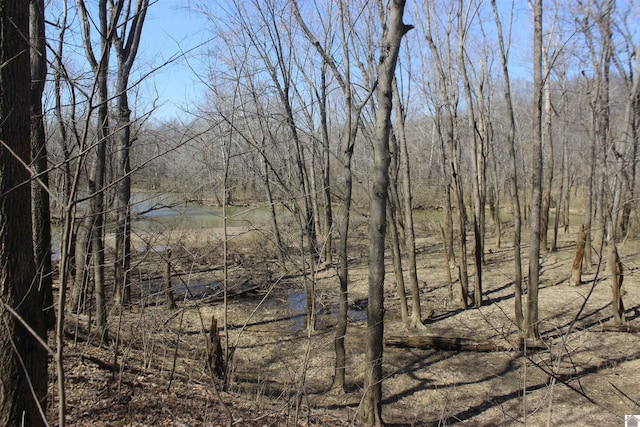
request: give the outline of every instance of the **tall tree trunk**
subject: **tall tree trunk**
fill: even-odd
[[[451,194],[452,180],[447,163],[446,146],[444,137],[442,133],[441,117],[436,117],[436,126],[438,130],[438,137],[440,142],[441,156],[441,171],[443,176],[446,181],[443,186],[444,190],[445,220],[445,225],[442,229],[442,233],[445,252],[445,258],[447,262],[447,276],[449,284],[449,296],[452,301],[453,297],[453,283],[451,271],[455,271],[457,267],[456,263],[454,245],[454,233],[452,199]]]
[[[274,199],[271,187],[271,182],[269,177],[270,171],[267,160],[265,156],[261,156],[261,159],[264,187],[268,203],[272,230],[277,248],[276,253],[281,274],[285,274],[287,270],[285,260],[285,251],[278,222]]]
[[[30,49],[28,37],[29,31],[29,2],[22,0],[5,0],[0,7],[0,89],[0,132],[4,148],[0,150],[0,244],[0,345],[0,426],[39,426],[47,424],[44,417],[47,406],[47,353],[38,340],[46,340],[46,322],[43,309],[43,293],[33,286],[33,281],[36,276],[32,236],[30,172],[22,165],[30,163],[30,108],[28,100],[30,95]],[[33,335],[21,322],[29,326],[37,336]]]
[[[543,93],[542,58],[542,0],[535,0],[533,8],[534,24],[534,78],[534,100],[533,139],[532,143],[533,155],[531,170],[531,179],[532,187],[531,198],[529,268],[529,274],[526,313],[526,330],[528,338],[539,338],[538,317],[538,304],[540,240],[542,189],[542,103]]]
[[[500,196],[502,180],[501,174],[498,174],[498,165],[495,154],[494,144],[490,144],[489,149],[489,153],[490,169],[492,173],[492,181],[493,186],[488,190],[488,201],[493,222],[496,228],[496,239],[495,244],[497,249],[501,248],[502,226],[502,222],[500,213],[501,211],[501,205]]]
[[[402,23],[405,0],[393,0],[390,6],[390,13],[382,37],[380,59],[378,66],[378,86],[376,92],[378,109],[376,116],[375,139],[373,143],[374,172],[371,199],[369,231],[370,244],[369,259],[369,285],[367,319],[368,332],[366,346],[366,353],[364,395],[358,410],[357,418],[363,425],[382,426],[382,374],[384,319],[385,240],[386,230],[386,207],[389,179],[388,170],[390,161],[389,152],[389,141],[391,126],[392,99],[394,74],[402,38],[412,27]]]
[[[346,377],[346,358],[345,339],[347,328],[348,300],[348,238],[352,197],[352,178],[351,162],[354,146],[352,140],[343,154],[343,169],[345,184],[345,193],[343,201],[342,216],[339,226],[339,235],[338,268],[337,270],[339,282],[339,308],[338,321],[334,341],[334,345],[336,356],[334,381],[333,379],[332,389],[337,390],[344,390]]]
[[[502,64],[504,84],[504,96],[508,111],[509,137],[508,143],[509,161],[511,167],[510,174],[510,188],[514,226],[513,240],[514,260],[514,307],[516,324],[522,333],[525,328],[522,295],[522,279],[521,242],[522,228],[521,209],[519,193],[518,176],[518,164],[515,145],[516,133],[516,125],[514,109],[512,99],[508,64],[507,49],[505,45],[502,25],[495,0],[491,0],[492,7],[496,24]]]
[[[403,325],[409,325],[409,317],[404,278],[403,271],[401,248],[399,238],[398,227],[396,218],[397,210],[394,205],[393,199],[389,198],[387,206],[387,210],[388,224],[390,227],[388,234],[390,238],[390,243],[392,251],[394,272],[396,281],[396,292],[399,300],[400,308],[401,321]]]
[[[413,192],[411,184],[411,172],[409,155],[404,124],[405,120],[405,115],[398,87],[397,80],[394,80],[393,89],[393,95],[396,99],[395,109],[396,111],[396,124],[395,133],[402,157],[400,163],[401,167],[403,191],[403,206],[405,222],[405,229],[406,249],[408,256],[409,287],[411,294],[411,305],[412,309],[409,326],[412,328],[423,328],[419,284],[417,274],[416,247],[413,214]]]
[[[637,165],[638,146],[640,142],[640,42],[635,47],[635,56],[634,71],[631,78],[631,90],[627,107],[627,139],[630,146],[630,172],[625,175],[628,194],[628,200],[623,206],[623,210],[620,221],[620,226],[622,234],[626,237],[628,235],[632,208],[636,205],[635,201],[636,189]]]
[[[483,237],[482,228],[484,204],[482,198],[484,163],[482,146],[482,142],[478,143],[478,138],[477,126],[475,116],[474,99],[471,92],[471,86],[466,69],[465,52],[466,33],[468,10],[463,9],[463,0],[458,0],[458,65],[461,71],[464,89],[467,105],[467,120],[469,136],[473,150],[473,176],[472,180],[474,215],[473,219],[474,233],[474,263],[476,276],[475,279],[474,302],[476,307],[482,306],[482,281]]]
[[[131,173],[129,152],[131,145],[130,117],[131,113],[128,105],[127,84],[127,78],[119,74],[117,86],[117,116],[115,137],[116,177],[117,177],[115,198],[116,210],[115,248],[114,267],[114,301],[123,306],[129,305],[131,301],[131,292],[128,274],[130,269],[131,249],[131,208],[130,204],[131,194]]]
[[[544,143],[547,153],[546,176],[545,174],[542,196],[541,219],[540,237],[542,250],[547,250],[548,244],[548,231],[551,199],[551,195],[554,173],[554,154],[553,143],[552,120],[551,88],[550,85],[550,67],[548,54],[546,51],[543,56],[545,82],[543,90],[544,94]]]
[[[90,273],[89,269],[91,249],[90,229],[94,226],[90,216],[87,216],[78,222],[77,230],[73,233],[75,236],[73,247],[76,251],[73,255],[75,268],[75,275],[74,273],[69,306],[72,313],[79,313],[83,311],[83,302],[85,298],[90,279]]]
[[[404,325],[409,326],[409,315],[406,294],[402,258],[402,247],[400,239],[398,220],[400,202],[398,194],[399,166],[399,151],[398,142],[394,132],[392,131],[390,137],[390,181],[387,208],[387,213],[388,225],[390,229],[387,234],[389,235],[392,252],[394,270],[396,281],[396,289],[400,305],[401,320]]]
[[[565,222],[562,210],[564,205],[565,193],[568,189],[565,185],[569,173],[568,168],[568,140],[566,120],[563,120],[561,126],[562,149],[561,166],[560,168],[561,174],[558,184],[557,199],[555,206],[555,214],[551,248],[550,248],[553,252],[557,251],[558,234],[560,222],[560,218],[563,217],[563,223]],[[562,97],[563,113],[567,118],[568,116],[567,112],[565,86],[566,77],[563,76],[562,83]]]
[[[130,269],[131,249],[131,181],[130,152],[132,143],[131,132],[131,112],[128,101],[129,81],[130,73],[137,54],[139,44],[148,6],[150,0],[137,0],[135,14],[129,17],[129,11],[121,18],[122,22],[115,34],[113,39],[117,61],[116,101],[117,115],[115,135],[115,143],[116,213],[115,253],[114,267],[115,301],[123,306],[131,303],[131,292],[128,274]]]
[[[327,109],[327,95],[326,72],[326,68],[323,64],[321,75],[320,117],[321,125],[323,162],[322,169],[322,175],[324,203],[324,227],[326,236],[325,247],[325,262],[329,265],[333,265],[333,218],[331,188],[331,154],[328,128]]]
[[[43,0],[30,0],[31,82],[31,95],[30,99],[31,115],[31,154],[33,179],[31,183],[32,187],[32,213],[34,252],[36,267],[38,274],[36,282],[42,295],[43,305],[46,315],[47,327],[52,328],[55,324],[55,313],[53,307],[51,250],[51,230],[47,149],[42,108],[42,99],[46,78],[46,44]]]
[[[100,0],[98,7],[98,22],[100,38],[100,58],[95,56],[92,44],[91,29],[91,20],[87,11],[84,0],[78,0],[78,10],[80,14],[83,31],[83,43],[87,59],[91,66],[94,74],[97,98],[97,128],[94,154],[88,180],[89,206],[88,218],[86,222],[89,230],[91,253],[93,259],[96,311],[96,323],[101,340],[108,340],[107,329],[107,317],[105,293],[105,263],[104,242],[106,155],[107,144],[109,139],[108,88],[109,58],[115,30],[115,24],[123,6],[123,2],[118,2],[109,15],[107,8],[107,0]],[[78,267],[86,268],[86,265]]]
[[[304,280],[307,305],[306,308],[307,315],[306,322],[306,326],[309,331],[315,330],[315,287],[317,264],[318,258],[317,237],[315,231],[314,214],[309,179],[309,173],[305,161],[305,157],[303,148],[295,122],[293,110],[289,96],[290,90],[290,81],[285,80],[281,90],[280,96],[285,108],[287,124],[290,131],[294,146],[295,162],[297,170],[297,176],[299,187],[301,193],[302,205],[299,210],[300,220],[303,236],[303,246],[302,250],[306,253],[307,263],[311,273],[309,278],[306,274]],[[280,63],[279,66],[285,68],[286,64]]]

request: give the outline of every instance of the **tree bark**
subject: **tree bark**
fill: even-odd
[[[52,328],[55,324],[55,313],[53,307],[51,250],[51,230],[47,149],[42,108],[42,96],[46,80],[46,45],[44,15],[44,0],[31,0],[30,4],[31,82],[31,95],[30,99],[31,115],[31,131],[32,191],[32,213],[34,252],[36,267],[38,274],[36,282],[42,295],[43,305],[48,329]]]
[[[390,6],[390,13],[382,37],[380,59],[377,72],[378,84],[376,95],[378,108],[375,124],[375,138],[373,142],[374,160],[374,172],[371,196],[369,231],[370,244],[369,259],[369,283],[367,321],[368,332],[366,346],[364,395],[358,409],[357,418],[363,425],[382,426],[382,373],[384,322],[384,290],[385,268],[384,264],[386,225],[386,208],[389,179],[388,170],[390,161],[389,152],[389,141],[391,125],[393,82],[398,55],[402,38],[412,27],[402,23],[405,0],[393,0]]]
[[[327,116],[327,96],[326,67],[323,65],[321,76],[320,114],[322,141],[322,174],[323,190],[322,190],[324,205],[324,226],[326,239],[325,242],[325,262],[328,266],[333,264],[333,216],[331,186],[331,155],[329,133],[328,128],[329,126]]]
[[[622,264],[620,260],[614,239],[609,239],[608,245],[607,266],[607,270],[609,278],[610,286],[612,293],[612,306],[614,322],[617,326],[626,323],[626,320],[624,314],[624,305],[622,299],[622,294],[621,289],[624,277]]]
[[[538,317],[538,299],[540,255],[540,247],[542,188],[542,99],[543,95],[542,56],[542,0],[535,0],[534,5],[534,75],[534,108],[532,149],[533,155],[531,170],[531,179],[532,187],[531,198],[529,266],[529,271],[526,316],[526,330],[527,338],[539,338]]]
[[[223,351],[216,318],[212,314],[211,318],[211,322],[207,344],[207,367],[211,375],[219,379],[223,378],[226,371],[223,355]]]
[[[44,417],[47,406],[47,353],[37,339],[46,341],[46,324],[43,308],[43,293],[33,286],[33,281],[36,276],[32,235],[30,172],[22,165],[30,164],[30,103],[24,101],[30,97],[30,49],[28,37],[29,31],[29,2],[22,0],[5,0],[0,8],[0,102],[0,133],[4,147],[0,151],[0,249],[0,348],[0,426],[38,426],[47,424]],[[25,326],[31,328],[36,338]]]

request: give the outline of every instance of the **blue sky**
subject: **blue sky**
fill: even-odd
[[[188,9],[188,2],[183,0],[159,0],[149,8],[143,31],[140,49],[136,62],[142,73],[146,72],[165,63],[174,57],[186,52],[183,57],[154,73],[142,86],[144,91],[155,97],[154,92],[157,92],[159,108],[153,115],[158,119],[169,119],[175,116],[184,116],[184,110],[198,101],[200,97],[201,89],[190,67],[199,64],[198,54],[202,51],[198,49],[188,52],[204,42],[210,35],[207,24],[202,16]]]
[[[165,120],[177,117],[188,117],[185,111],[193,108],[201,99],[203,89],[192,69],[198,69],[204,49],[197,49],[198,46],[211,37],[210,25],[202,15],[188,8],[195,2],[188,0],[158,0],[149,7],[139,53],[136,62],[142,74],[159,66],[182,52],[190,51],[181,58],[158,71],[144,81],[142,88],[144,92],[143,98],[154,99],[157,93],[157,102],[159,106],[154,114],[155,119]],[[516,21],[515,31],[521,31],[528,26],[529,13],[527,4],[516,4]],[[530,59],[522,53],[514,52],[512,58],[515,74],[528,74],[528,70],[517,70],[520,64],[528,64]],[[225,2],[210,0],[209,6],[215,7]],[[143,110],[148,110],[151,105],[141,106]],[[510,3],[508,0],[504,7],[507,11]]]

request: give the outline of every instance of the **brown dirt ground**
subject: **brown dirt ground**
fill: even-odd
[[[69,426],[201,426],[352,425],[362,392],[366,322],[362,313],[353,312],[346,337],[348,392],[343,394],[326,393],[332,378],[334,360],[333,347],[335,317],[330,313],[337,299],[337,277],[333,267],[320,270],[317,289],[320,309],[317,332],[307,334],[299,301],[303,278],[294,272],[281,278],[261,230],[234,229],[231,234],[229,285],[255,289],[251,295],[231,298],[228,310],[229,343],[234,349],[229,386],[226,392],[217,392],[206,369],[205,335],[213,315],[222,326],[224,305],[213,297],[180,299],[178,309],[170,312],[161,304],[162,296],[150,296],[150,290],[157,290],[160,274],[157,255],[152,249],[172,244],[176,271],[172,284],[177,288],[222,280],[220,232],[198,230],[154,236],[150,251],[140,250],[133,279],[141,302],[121,314],[110,312],[111,337],[119,335],[118,345],[112,342],[99,348],[87,325],[87,315],[71,317],[67,321],[66,376]],[[567,285],[577,228],[560,234],[559,251],[541,255],[540,329],[546,349],[525,354],[519,351],[483,352],[424,350],[386,347],[384,357],[383,418],[388,425],[444,426],[449,425],[490,426],[504,425],[623,426],[625,414],[640,413],[640,336],[632,333],[603,332],[600,327],[611,322],[610,289],[605,281],[594,281],[598,269],[595,265],[582,276],[586,283],[576,288]],[[426,333],[480,339],[516,339],[517,332],[513,322],[513,252],[506,232],[500,249],[488,231],[484,277],[484,307],[462,311],[449,300],[440,234],[432,223],[418,226],[418,272],[424,313],[434,312],[425,322],[425,331],[410,331],[400,322],[392,265],[387,269],[385,334],[389,336]],[[640,327],[639,240],[629,239],[618,246],[625,270],[624,297],[629,324]],[[367,295],[366,224],[355,224],[351,252],[350,299],[362,299]],[[150,236],[138,236],[134,242],[141,249]],[[52,425],[57,409],[54,396],[51,403]],[[597,278],[606,278],[603,265]],[[571,332],[568,325],[577,317]]]

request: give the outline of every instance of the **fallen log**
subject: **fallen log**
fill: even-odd
[[[616,325],[618,324],[605,324],[607,325],[602,325],[589,329],[589,331],[598,332],[611,332],[632,333],[640,333],[640,327],[626,324]]]
[[[520,339],[514,342],[504,339],[491,339],[479,340],[470,338],[427,335],[416,335],[414,336],[390,336],[385,339],[386,346],[404,348],[433,349],[441,350],[456,351],[489,352],[514,351],[521,351],[524,347],[524,341]],[[543,343],[527,340],[527,349],[532,350],[546,348]]]

